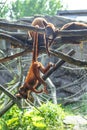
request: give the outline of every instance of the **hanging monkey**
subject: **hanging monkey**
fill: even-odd
[[[43,92],[47,94],[48,93],[47,89],[47,85],[45,81],[40,77],[40,70],[44,75],[50,68],[51,67],[54,65],[52,63],[48,63],[47,67],[44,67],[41,63],[40,61],[39,63],[37,59],[38,55],[38,34],[37,32],[33,32],[33,39],[34,37],[33,46],[33,55],[32,62],[29,69],[26,77],[25,80],[24,85],[19,88],[19,92],[16,96],[19,98],[22,98],[27,99],[30,93],[33,92],[37,93],[41,93]],[[45,89],[37,90],[36,90],[39,83],[43,84],[44,88]],[[39,27],[37,24],[36,27]]]
[[[38,45],[44,45],[45,43],[46,50],[48,55],[50,55],[49,50],[49,46],[51,45],[50,42],[53,41],[53,35],[55,31],[55,26],[51,23],[47,22],[44,18],[38,17],[34,19],[32,23],[32,26],[36,26],[37,25],[42,28],[45,28],[46,34],[42,34],[38,33]],[[34,36],[33,34],[35,33],[31,32],[30,33],[33,40]]]

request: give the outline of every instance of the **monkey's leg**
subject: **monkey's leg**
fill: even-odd
[[[34,85],[28,84],[27,84],[26,88],[28,92],[29,95],[29,92],[42,93],[44,91],[42,90],[36,90],[36,88],[38,84],[38,80],[35,79],[36,81]]]
[[[42,68],[40,64],[38,63],[40,62],[35,62],[34,66],[33,67],[34,74],[37,80],[44,85],[44,90],[42,90],[46,93],[48,93],[47,89],[47,85],[45,81],[40,77],[40,68]],[[37,86],[36,85],[36,87],[37,87]]]
[[[40,90],[36,90],[37,87],[39,83],[38,79],[32,89],[33,92],[38,93],[42,93],[43,91],[43,89]]]

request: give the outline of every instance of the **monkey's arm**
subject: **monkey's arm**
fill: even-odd
[[[49,62],[47,66],[45,68],[39,61],[39,69],[44,75],[50,68],[50,67],[54,66],[54,64]]]

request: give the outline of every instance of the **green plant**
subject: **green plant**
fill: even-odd
[[[87,93],[83,94],[81,99],[77,102],[67,105],[66,108],[64,105],[64,108],[67,112],[71,114],[71,113],[77,115],[75,114],[80,114],[84,116],[87,116],[87,102],[86,104],[87,100]]]
[[[25,110],[23,111],[19,109],[18,108],[16,105],[9,110],[2,118],[7,126],[9,130],[66,130],[65,126],[63,122],[64,117],[67,115],[67,114],[61,106],[62,105],[56,105],[49,102],[45,104],[44,103],[41,107],[37,108],[42,112],[40,112],[35,109],[34,109],[31,111]]]
[[[0,119],[0,130],[9,130],[7,125],[3,119]]]
[[[48,15],[46,14],[51,15],[56,15],[58,9],[59,10],[63,8],[62,1],[60,0],[14,0],[16,1],[11,1],[9,5],[9,3],[7,4],[6,2],[6,4],[2,10],[1,9],[1,13],[0,16],[3,17],[9,17],[13,19],[17,19],[21,17],[26,17],[28,16],[39,15],[37,14],[42,15]]]

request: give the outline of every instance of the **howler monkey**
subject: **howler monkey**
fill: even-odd
[[[28,94],[32,92],[38,93],[42,93],[43,92],[47,94],[48,93],[47,89],[47,85],[45,81],[40,77],[40,70],[44,75],[50,68],[51,67],[54,65],[52,63],[48,63],[47,67],[44,67],[41,63],[40,61],[39,63],[37,59],[38,55],[38,34],[37,32],[33,32],[33,40],[34,38],[33,43],[33,55],[32,62],[29,69],[23,85],[19,88],[19,92],[16,96],[19,98],[22,98],[27,99],[29,95]],[[39,83],[43,84],[44,88],[45,89],[37,90],[37,87]],[[37,24],[36,27],[39,27]]]
[[[49,45],[52,45],[50,43],[53,39],[53,34],[55,31],[55,26],[51,23],[47,22],[44,18],[38,17],[34,19],[32,23],[33,26],[36,26],[37,25],[42,28],[45,28],[46,33],[44,34],[42,34],[38,33],[38,45],[42,45],[42,47],[45,43],[46,50],[48,55],[49,55]],[[34,36],[33,34],[35,33],[31,32],[30,33],[33,40]]]
[[[80,22],[72,22],[68,23],[64,25],[58,30],[55,31],[53,35],[56,37],[58,36],[58,31],[67,30],[76,30],[87,29],[87,24]],[[79,42],[80,44],[79,39],[81,36],[68,36],[70,37],[66,36],[68,37],[61,36],[61,41],[65,43],[68,42],[75,44],[79,44]]]

